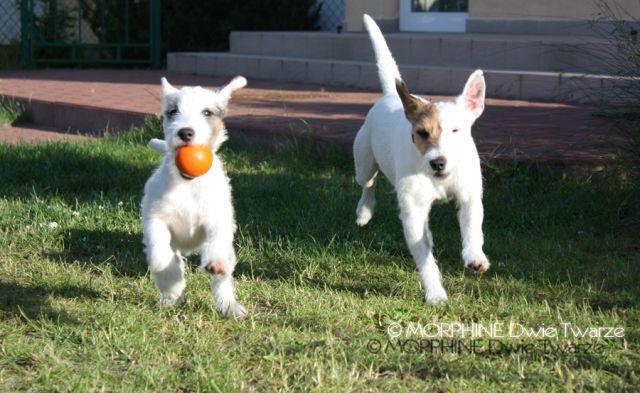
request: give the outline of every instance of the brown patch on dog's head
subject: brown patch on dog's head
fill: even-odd
[[[212,132],[214,139],[217,139],[220,135],[222,131],[223,125],[222,120],[219,116],[214,116],[210,124],[212,131]]]
[[[213,114],[206,118],[208,125],[211,131],[211,138],[210,140],[211,146],[214,146],[217,140],[220,136],[222,132],[223,126],[222,118],[218,114]]]
[[[396,90],[403,104],[405,115],[412,126],[412,141],[423,156],[428,149],[437,145],[442,131],[440,125],[439,119],[435,105],[424,101],[411,95],[405,83],[401,79],[396,79]]]

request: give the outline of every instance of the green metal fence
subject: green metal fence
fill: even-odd
[[[20,57],[20,14],[17,0],[0,0],[0,70],[13,69],[19,67]]]
[[[119,65],[146,65],[157,69],[160,65],[160,0],[15,0],[20,2],[21,32],[21,49],[23,66],[46,64],[47,65],[98,65],[102,64]]]

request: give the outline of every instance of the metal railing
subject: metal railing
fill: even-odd
[[[160,67],[160,0],[20,0],[22,66],[45,64],[54,65],[110,64],[115,65],[146,65],[156,68]]]

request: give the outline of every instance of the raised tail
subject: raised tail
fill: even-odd
[[[371,39],[375,55],[377,68],[382,90],[385,95],[390,94],[396,94],[396,79],[401,79],[400,73],[396,63],[378,26],[372,18],[368,15],[364,14],[363,19],[365,27]]]
[[[156,151],[160,153],[166,153],[167,149],[166,142],[163,140],[155,138],[152,138],[148,143],[148,147],[149,147]]]

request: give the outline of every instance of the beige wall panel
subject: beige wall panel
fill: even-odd
[[[598,0],[469,0],[469,17],[476,19],[517,19],[540,20],[590,20],[595,19],[598,12]],[[625,10],[635,19],[640,19],[640,0],[608,0],[605,2],[615,9]]]
[[[362,16],[366,12],[375,19],[394,19],[398,17],[399,4],[398,0],[345,0],[345,24],[346,31],[363,31]]]

